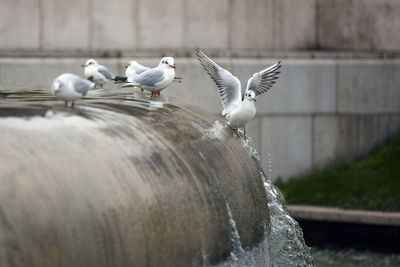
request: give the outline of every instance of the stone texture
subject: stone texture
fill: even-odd
[[[0,154],[0,266],[29,267],[76,266],[95,267],[124,266],[212,266],[227,261],[233,250],[231,221],[235,221],[238,239],[245,248],[254,249],[263,241],[266,225],[270,224],[268,202],[258,166],[241,144],[239,139],[221,140],[209,137],[206,133],[215,118],[203,112],[199,113],[185,105],[158,100],[161,108],[152,108],[153,103],[148,97],[128,99],[124,93],[116,93],[112,99],[101,92],[79,101],[74,109],[64,108],[62,102],[45,93],[37,92],[33,97],[22,92],[14,92],[19,102],[3,97],[0,103],[0,146],[3,150]],[[271,257],[267,254],[261,256],[259,262],[271,262]]]
[[[251,0],[247,1],[237,0],[233,0],[231,7],[232,11],[230,21],[230,46],[234,49],[247,49],[252,50],[267,49],[271,49],[275,47],[274,34],[274,7],[273,0]]]
[[[400,80],[400,61],[396,60],[354,60],[352,61],[339,61],[338,66],[338,111],[341,113],[363,113],[386,112],[400,112],[400,92],[399,88]]]
[[[315,116],[313,126],[313,164],[314,168],[318,169],[322,169],[334,164],[338,162],[336,150],[338,150],[336,146],[340,139],[339,135],[338,124],[338,119],[336,115],[323,115],[321,116]]]
[[[338,208],[326,207],[322,207],[302,205],[288,205],[287,207],[291,216],[292,216],[296,219],[304,220],[337,222],[346,223],[369,224],[375,225],[394,226],[400,226],[400,212],[385,212],[375,211],[355,210],[351,210]]]
[[[132,50],[137,48],[137,28],[135,16],[136,16],[137,1],[127,0],[120,0],[117,2],[103,0],[101,1],[96,0],[92,6],[93,10],[93,15],[91,27],[92,30],[91,35],[91,48],[95,50],[99,49],[102,50],[108,49],[115,50]]]
[[[249,122],[246,128],[247,132],[247,134],[251,139],[255,147],[260,155],[261,157],[261,146],[263,136],[262,138],[261,134],[262,122],[262,117],[260,117],[256,116],[253,120]]]
[[[137,12],[139,27],[138,40],[140,49],[154,49],[177,48],[182,47],[182,41],[184,23],[183,19],[184,5],[184,1],[182,0],[169,1],[159,0],[138,0],[138,14]]]
[[[0,49],[30,49],[34,50],[39,49],[39,21],[40,17],[39,6],[39,0],[17,0],[13,1],[5,0],[0,0]]]
[[[205,0],[201,1],[189,0],[185,1],[184,26],[184,47],[192,49],[195,47],[221,49],[225,49],[228,47],[229,31],[229,0],[220,0],[216,1],[212,0]]]
[[[320,169],[359,158],[368,154],[373,149],[393,138],[400,130],[400,114],[383,114],[379,115],[375,114],[373,115],[354,115],[326,116],[328,115],[315,116],[313,134],[314,138],[313,157],[313,164],[316,169]]]
[[[266,171],[268,168],[268,161],[271,157],[272,179],[275,180],[279,177],[284,180],[288,179],[292,176],[296,176],[301,174],[310,170],[312,166],[312,159],[311,116],[265,116],[262,120],[262,129],[261,136],[263,137],[262,142],[261,155],[262,153],[262,166]]]
[[[276,8],[274,12],[275,30],[274,38],[275,40],[275,48],[288,50],[295,49],[315,49],[316,45],[316,0],[280,0],[276,1]]]
[[[357,50],[361,49],[376,50],[400,50],[400,2],[396,0],[318,0],[318,40],[320,48],[325,49],[353,49]]]
[[[271,113],[319,113],[334,112],[336,108],[336,69],[335,62],[331,60],[283,60],[282,63],[281,73],[277,82],[270,91],[258,97],[256,104],[258,114]],[[232,59],[233,69],[233,73],[240,79],[243,89],[246,85],[247,81],[254,73],[266,68],[278,60],[260,60],[254,59],[250,60]]]
[[[1,0],[0,21],[0,50],[37,50],[41,49],[45,51],[66,50],[73,52],[77,50],[90,51],[94,49],[120,49],[125,51],[149,49],[157,50],[191,48],[198,46],[213,49],[226,49],[263,51],[268,50],[304,50],[315,49],[400,51],[400,2],[396,0],[224,0],[215,1],[175,0],[170,1],[154,0],[120,0],[112,2],[103,0],[63,1],[41,0],[21,0],[9,1]]]
[[[94,4],[88,0],[55,1],[52,0],[43,0],[42,4],[43,8],[43,50],[87,50],[89,46],[90,33],[89,28],[89,23],[92,12],[91,9]]]

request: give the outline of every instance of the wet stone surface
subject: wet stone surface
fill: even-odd
[[[253,160],[238,138],[225,133],[219,136],[221,129],[215,129],[219,119],[169,98],[161,97],[154,99],[134,91],[120,89],[117,93],[104,90],[92,91],[83,99],[77,101],[74,109],[64,107],[64,103],[53,98],[47,90],[5,90],[0,91],[0,144],[2,148],[0,164],[0,266],[134,266],[180,266],[216,264],[227,259],[234,248],[232,233],[237,234],[244,249],[250,249],[263,242],[265,226],[270,222],[265,191],[258,164]],[[232,230],[232,219],[236,229]]]

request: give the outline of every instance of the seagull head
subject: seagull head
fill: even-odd
[[[85,67],[98,65],[96,61],[93,59],[88,59],[85,64],[82,65],[82,67]]]
[[[55,95],[59,93],[63,85],[59,80],[57,80],[53,82],[51,89],[54,95]]]
[[[160,66],[164,66],[168,68],[171,68],[175,69],[175,65],[174,60],[172,57],[163,57],[160,62],[159,64]]]
[[[245,98],[249,100],[249,101],[253,101],[256,102],[256,97],[255,99],[256,95],[255,92],[252,90],[248,90],[245,94]]]
[[[126,66],[125,67],[125,68],[129,68],[134,67],[138,65],[137,61],[133,60],[130,60]]]

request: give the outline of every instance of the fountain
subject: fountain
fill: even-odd
[[[121,90],[115,93],[105,90],[92,91],[85,99],[78,101],[74,109],[66,108],[45,90],[1,91],[0,96],[0,144],[2,149],[0,165],[0,266],[238,266],[313,266],[309,250],[305,245],[300,228],[286,211],[281,193],[272,185],[271,180],[261,169],[257,154],[250,140],[243,140],[215,130],[216,120],[223,129],[223,122],[199,109],[185,105],[173,99],[161,97],[155,100],[138,93]]]

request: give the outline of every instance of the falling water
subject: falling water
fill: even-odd
[[[43,91],[3,92],[1,96],[2,147],[7,153],[0,166],[11,175],[0,176],[0,197],[2,201],[0,234],[7,233],[6,239],[0,238],[0,244],[14,244],[0,249],[0,265],[5,258],[3,252],[13,259],[23,259],[27,262],[14,266],[130,266],[133,262],[139,266],[175,266],[179,264],[186,266],[289,266],[313,266],[312,260],[297,223],[287,213],[282,195],[271,181],[271,156],[269,155],[267,176],[261,168],[260,157],[250,139],[241,139],[242,146],[223,121],[211,124],[210,116],[162,98],[155,100],[126,92],[110,93],[97,91],[79,102],[74,110],[64,109],[61,103]],[[247,157],[243,147],[247,148],[251,158]],[[219,140],[211,138],[215,134]]]
[[[272,170],[271,166],[272,156],[268,153],[267,165],[268,173],[266,176],[260,165],[260,175],[264,185],[270,216],[270,228],[265,231],[264,242],[258,247],[250,251],[248,255],[226,265],[227,266],[314,266],[313,259],[310,253],[310,248],[306,246],[301,229],[298,224],[288,213],[283,196],[279,189],[272,183]],[[251,157],[260,164],[260,156],[255,147],[250,137],[245,138],[241,138],[242,145],[247,149]],[[266,254],[269,254],[269,263],[262,260]]]
[[[238,230],[236,226],[236,223],[234,219],[230,208],[228,203],[226,203],[226,206],[229,219],[229,223],[231,228],[231,239],[233,247],[233,251],[231,253],[231,259],[235,261],[237,261],[238,257],[239,256],[244,253],[244,252],[241,241],[240,240],[240,236]]]

